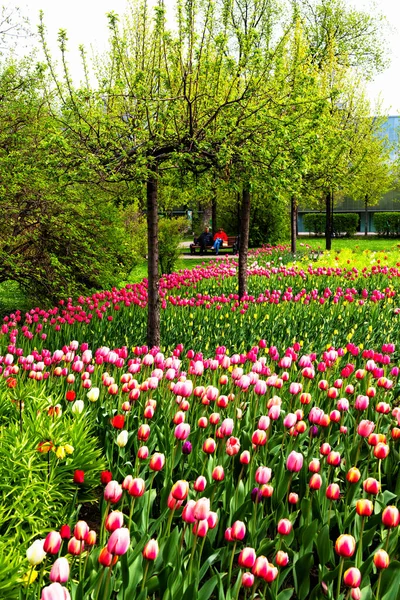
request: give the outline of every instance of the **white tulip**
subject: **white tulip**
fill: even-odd
[[[126,430],[122,430],[117,437],[116,441],[117,445],[121,448],[125,447],[128,441],[128,431]]]
[[[30,564],[33,566],[40,564],[44,559],[46,557],[46,553],[43,548],[44,539],[38,539],[27,549],[26,554],[27,558]]]

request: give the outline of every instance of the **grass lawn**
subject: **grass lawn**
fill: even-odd
[[[356,252],[362,252],[366,250],[375,251],[381,251],[400,250],[400,240],[391,238],[381,238],[376,236],[360,237],[348,238],[332,238],[332,251],[338,251],[342,249],[350,249]],[[320,238],[304,236],[297,238],[297,245],[300,251],[301,247],[300,244],[306,244],[310,246],[314,249],[320,249],[325,250],[325,238],[321,237]]]
[[[143,278],[147,277],[147,261],[143,261],[143,262],[135,266],[130,273],[128,280],[126,282],[122,282],[121,285],[123,285],[126,283],[133,283],[140,282]],[[206,257],[199,256],[198,260],[181,258],[177,261],[175,268],[176,272],[182,269],[193,269],[195,266],[203,263],[207,264],[211,261]]]

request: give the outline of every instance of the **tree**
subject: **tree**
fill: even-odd
[[[373,15],[350,8],[341,0],[300,0],[299,7],[303,22],[305,35],[308,41],[309,51],[312,62],[318,68],[323,94],[326,98],[325,114],[321,118],[323,137],[322,145],[316,138],[311,152],[317,151],[322,160],[317,163],[318,167],[323,165],[320,178],[318,174],[307,174],[308,182],[317,180],[325,199],[326,217],[326,248],[331,249],[332,222],[331,217],[335,190],[345,184],[345,174],[353,174],[360,163],[360,157],[355,157],[357,142],[363,135],[360,131],[360,124],[367,116],[364,99],[356,100],[355,86],[360,86],[360,77],[354,77],[354,69],[366,80],[385,67],[387,60],[385,50],[382,40],[381,31],[384,20],[381,15]]]
[[[60,32],[60,44],[64,69],[64,80],[61,84],[54,75],[57,102],[48,101],[63,128],[65,141],[89,172],[91,181],[114,183],[122,181],[146,181],[148,237],[148,344],[156,347],[160,342],[158,280],[158,187],[164,173],[172,168],[197,174],[212,168],[225,173],[232,163],[248,165],[254,142],[262,137],[263,127],[259,117],[267,101],[271,104],[270,87],[261,85],[273,70],[274,62],[271,47],[271,20],[275,9],[272,0],[260,0],[250,3],[240,1],[235,9],[228,0],[217,5],[210,1],[198,6],[194,0],[189,0],[184,6],[178,1],[176,31],[166,29],[164,4],[160,1],[154,9],[154,19],[150,17],[146,4],[132,5],[130,16],[121,30],[116,14],[109,14],[111,36],[109,53],[98,69],[98,83],[93,89],[88,83],[81,89],[73,89],[66,61],[66,33]],[[246,19],[237,21],[240,8],[251,8]],[[51,59],[48,53],[42,24],[41,31],[43,44],[51,70]],[[242,257],[246,251],[246,236],[242,235]],[[248,169],[245,176],[250,186]]]
[[[123,239],[123,227],[117,210],[102,193],[94,194],[90,187],[72,183],[60,156],[62,134],[50,116],[41,89],[43,82],[43,70],[25,61],[9,60],[0,71],[0,205],[4,216],[0,246],[0,281],[13,280],[22,285],[30,296],[49,299],[59,298],[60,292],[69,295],[89,292],[95,288],[111,285],[123,271],[123,262],[129,262],[129,248],[119,238]]]
[[[359,165],[357,170],[346,188],[346,193],[355,200],[359,199],[363,200],[365,208],[365,222],[364,233],[368,236],[368,207],[376,205],[383,196],[395,186],[395,170],[391,155],[392,148],[388,139],[382,136],[381,128],[383,119],[375,117],[370,117],[365,124],[366,133],[364,138],[361,142],[357,152],[363,152],[363,158]]]

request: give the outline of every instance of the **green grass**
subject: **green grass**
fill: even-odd
[[[18,283],[11,281],[0,283],[0,316],[12,313],[18,309],[22,311],[28,310],[31,306],[24,291],[21,288]]]
[[[127,282],[121,282],[121,287],[126,283],[135,283],[140,282],[143,278],[147,277],[147,261],[143,261],[143,262],[135,266],[130,273],[129,277]],[[203,263],[208,264],[212,259],[203,256],[199,256],[198,260],[181,258],[178,260],[175,266],[175,270],[178,271],[182,269],[193,269],[195,266]]]
[[[366,250],[375,251],[382,251],[399,250],[400,246],[400,240],[396,239],[390,239],[373,236],[361,237],[347,238],[332,238],[332,250],[350,249],[356,252],[362,252]],[[325,238],[320,238],[304,236],[297,238],[298,250],[302,248],[299,244],[303,243],[309,245],[314,249],[325,249]]]

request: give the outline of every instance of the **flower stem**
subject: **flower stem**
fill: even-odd
[[[144,589],[147,576],[149,566],[149,562],[147,559],[146,562],[145,569],[142,581],[141,590],[142,591]]]
[[[233,566],[233,562],[236,549],[237,542],[235,541],[231,555],[229,566],[228,576],[227,585],[227,589],[229,589],[231,582],[232,570]]]
[[[340,559],[340,563],[338,579],[337,588],[337,600],[339,600],[340,596],[341,583],[343,570],[344,564],[344,557],[341,557]]]
[[[358,544],[356,562],[356,566],[359,567],[361,566],[362,558],[362,540],[365,522],[365,517],[362,517],[362,521],[361,526],[359,540]]]
[[[379,600],[380,594],[381,577],[382,577],[383,570],[381,569],[379,573],[377,585],[375,597],[376,600]]]

